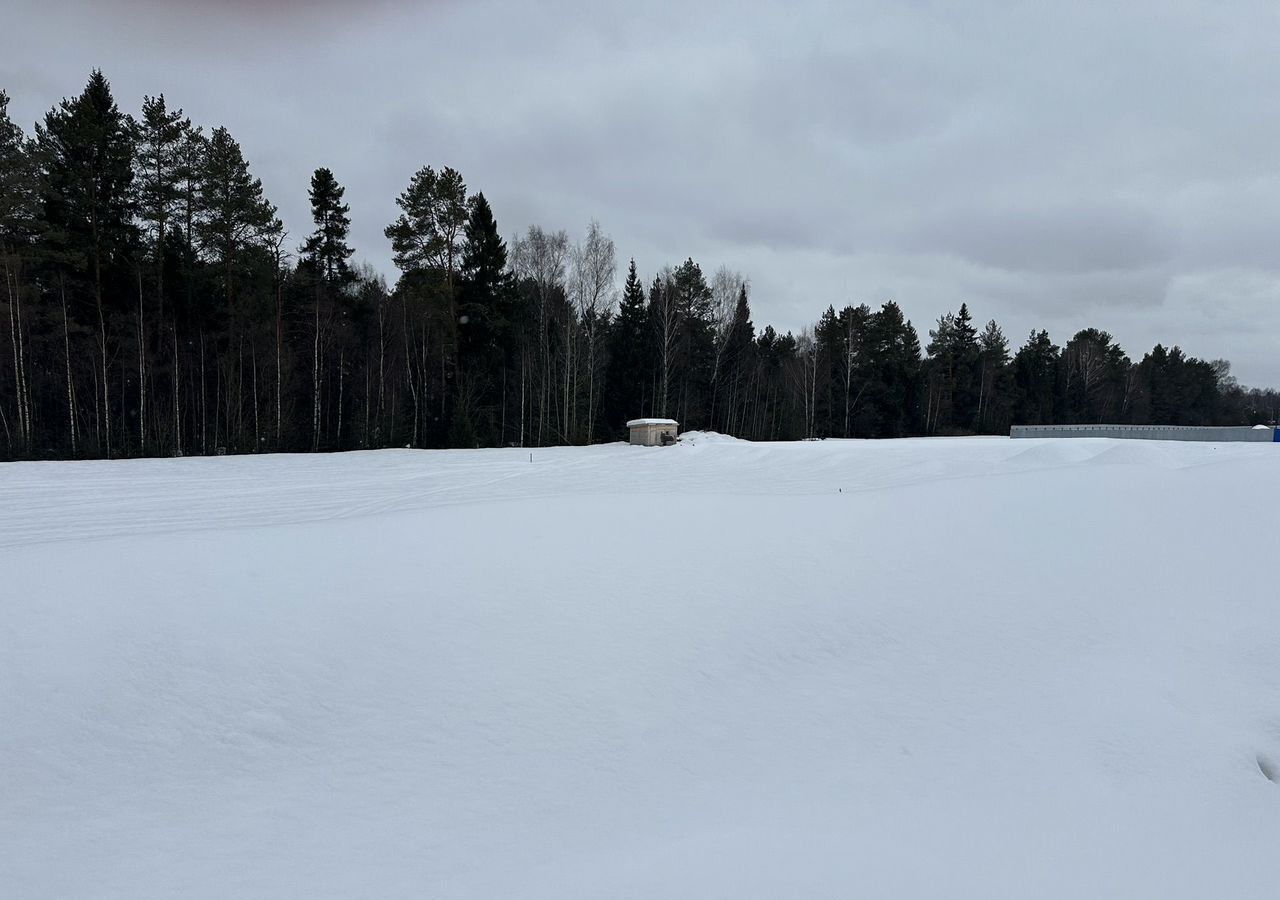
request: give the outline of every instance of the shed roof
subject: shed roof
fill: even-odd
[[[630,420],[626,423],[627,428],[651,425],[666,426],[677,426],[678,422],[676,420],[661,418],[642,418]]]

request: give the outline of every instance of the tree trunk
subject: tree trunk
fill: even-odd
[[[99,325],[99,349],[101,356],[102,400],[102,434],[105,439],[105,452],[108,459],[112,457],[109,379],[109,370],[107,352],[107,341],[105,323],[100,297],[97,307]]]
[[[282,440],[282,281],[279,274],[279,260],[277,260],[277,270],[276,279],[277,283],[276,304],[276,391],[276,422],[275,435],[276,449],[280,451]]]
[[[256,360],[256,339],[251,344],[252,390],[254,428],[254,453],[261,452],[261,438],[259,414],[258,371]]]
[[[140,264],[138,270],[138,362],[139,394],[138,429],[139,439],[139,455],[146,456],[146,394],[145,390],[146,376],[145,341],[145,325],[143,297],[142,269]]]
[[[201,418],[201,455],[208,455],[207,428],[207,385],[205,335],[203,327],[200,332],[200,396]]]
[[[69,342],[69,327],[64,280],[60,273],[60,286],[62,314],[64,329],[64,346],[66,366],[66,388],[71,448],[73,457],[77,455],[77,436],[72,369]]]
[[[413,420],[410,446],[416,446],[418,441],[419,417],[419,404],[418,389],[414,379],[413,364],[414,354],[411,347],[408,313],[408,301],[406,297],[402,302],[403,325],[405,348],[406,373],[413,403]]]
[[[95,300],[99,329],[99,349],[101,356],[102,398],[102,424],[101,433],[105,438],[105,449],[108,460],[112,457],[109,376],[109,368],[107,348],[107,334],[103,306],[100,238],[98,232],[96,210],[90,217],[93,246],[95,290]]]
[[[20,288],[15,284],[16,280],[11,272],[7,253],[5,259],[5,272],[6,290],[9,297],[9,317],[15,374],[16,414],[20,445],[26,446],[29,442],[28,432],[29,428],[24,407],[24,398],[22,352],[21,315],[18,297]]]
[[[379,298],[379,356],[378,369],[379,373],[378,386],[377,416],[375,422],[375,437],[380,443],[382,428],[382,423],[386,409],[385,398],[385,353],[386,349],[385,330],[385,314],[383,298]]]
[[[345,358],[345,351],[340,348],[340,359],[338,372],[339,378],[337,405],[337,424],[335,436],[335,441],[337,449],[341,449],[342,445],[343,408],[344,396],[344,374],[343,370]]]
[[[313,379],[313,433],[312,452],[319,450],[320,437],[320,291],[317,285],[314,307]]]
[[[183,456],[183,451],[181,427],[180,390],[180,371],[179,344],[176,323],[172,331],[173,340],[172,379],[173,401],[174,439],[174,456]]]

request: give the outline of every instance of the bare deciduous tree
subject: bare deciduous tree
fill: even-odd
[[[538,307],[538,364],[540,372],[537,442],[541,446],[545,435],[553,380],[548,335],[553,300],[557,292],[563,294],[569,245],[566,231],[548,232],[537,226],[530,226],[526,236],[512,240],[512,266],[518,278],[530,282],[533,286]]]
[[[721,378],[724,370],[729,341],[735,321],[735,313],[739,296],[746,287],[746,280],[740,273],[721,266],[714,275],[710,286],[711,294],[711,324],[713,332],[713,363],[711,377],[710,426],[715,429],[715,414]]]
[[[655,279],[650,298],[656,332],[659,368],[658,415],[669,416],[669,395],[672,370],[676,354],[680,321],[680,303],[674,283],[674,276],[670,267],[664,267]]]
[[[598,222],[592,219],[585,241],[573,250],[572,297],[586,333],[587,349],[586,367],[588,380],[586,440],[589,444],[593,439],[596,414],[596,382],[600,360],[600,347],[604,326],[616,300],[616,254],[613,240],[603,233]]]

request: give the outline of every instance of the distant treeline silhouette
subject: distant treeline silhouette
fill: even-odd
[[[11,121],[0,92],[0,248],[5,284],[0,313],[0,458],[105,457],[404,447],[532,446],[618,439],[628,417],[667,416],[689,429],[710,429],[752,439],[1002,433],[1013,423],[1253,424],[1276,421],[1280,394],[1238,387],[1225,361],[1204,361],[1158,345],[1135,364],[1105,331],[1085,328],[1060,347],[1038,330],[1015,353],[995,321],[977,327],[966,305],[938,320],[925,343],[897,305],[831,307],[798,335],[753,327],[747,279],[722,267],[708,278],[691,258],[641,279],[634,260],[622,276],[613,242],[594,221],[580,241],[537,227],[504,242],[488,202],[449,167],[419,169],[397,200],[402,214],[384,229],[401,274],[393,290],[370,267],[352,267],[344,189],[326,167],[309,180],[314,231],[292,242],[228,130],[205,132],[161,96],[144,98],[139,120],[120,111],[106,79],[95,70],[81,94],[52,108],[29,137]]]

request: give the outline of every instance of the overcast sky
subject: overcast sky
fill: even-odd
[[[143,95],[161,93],[207,128],[224,124],[238,140],[297,244],[309,227],[306,191],[311,170],[327,165],[347,188],[357,255],[395,279],[382,229],[396,214],[394,199],[420,165],[453,166],[490,199],[504,236],[537,224],[579,236],[594,216],[645,276],[692,255],[709,275],[723,263],[750,277],[755,324],[799,330],[830,304],[900,302],[923,336],[938,315],[968,302],[977,320],[998,319],[1016,348],[1032,327],[1046,327],[1060,345],[1082,326],[1110,329],[1136,361],[1157,339],[1204,358],[1227,357],[1245,383],[1280,386],[1280,4],[1271,2],[871,3],[570,3],[121,0],[7,0],[0,40],[0,87],[10,92],[12,117],[27,128],[60,98],[78,93],[93,66],[103,68],[123,108],[137,115]]]

